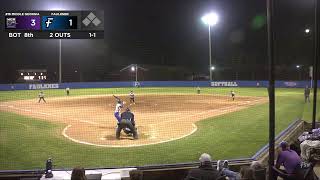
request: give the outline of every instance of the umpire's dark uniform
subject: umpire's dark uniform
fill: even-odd
[[[120,139],[120,134],[121,130],[125,130],[127,134],[132,133],[134,139],[138,139],[138,136],[137,131],[135,127],[134,114],[130,112],[130,110],[128,107],[125,112],[121,113],[121,120],[118,124],[118,126],[116,132],[116,138],[119,139]],[[126,130],[127,129],[131,130],[130,131],[126,131]]]

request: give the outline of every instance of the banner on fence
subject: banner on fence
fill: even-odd
[[[29,84],[29,88],[30,90],[43,89],[59,89],[59,84]]]

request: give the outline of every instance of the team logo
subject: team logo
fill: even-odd
[[[9,17],[11,18],[6,18],[6,27],[9,28],[16,28],[16,23],[17,25],[16,18],[14,17]]]
[[[53,17],[48,17],[46,21],[45,20],[46,28],[49,28],[50,24],[52,24],[54,19]]]
[[[140,87],[140,82],[136,81],[134,83],[135,88],[136,87]]]

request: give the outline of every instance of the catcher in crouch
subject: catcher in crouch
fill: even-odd
[[[120,134],[121,130],[125,130],[123,131],[128,135],[132,135],[134,139],[138,139],[137,129],[135,127],[134,115],[130,110],[128,107],[125,112],[121,113],[121,119],[118,123],[118,125],[116,131],[116,139],[120,139]]]

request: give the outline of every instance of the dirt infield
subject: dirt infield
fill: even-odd
[[[115,99],[109,95],[97,95],[68,97],[46,98],[47,103],[38,103],[36,99],[25,100],[5,102],[0,103],[0,111],[8,111],[27,116],[44,119],[49,121],[60,122],[67,124],[62,133],[67,138],[75,142],[91,145],[107,147],[122,147],[137,146],[160,143],[179,139],[187,136],[198,130],[194,124],[195,122],[206,118],[228,113],[243,109],[258,104],[267,102],[267,99],[262,97],[236,97],[236,101],[232,101],[230,97],[213,95],[162,95],[150,94],[148,95],[136,94],[136,105],[128,105],[129,100],[127,96],[118,96],[127,102],[124,107],[129,106],[134,113],[139,135],[139,140],[133,140],[122,133],[121,140],[115,140],[115,133],[116,121],[113,114],[114,113]]]

